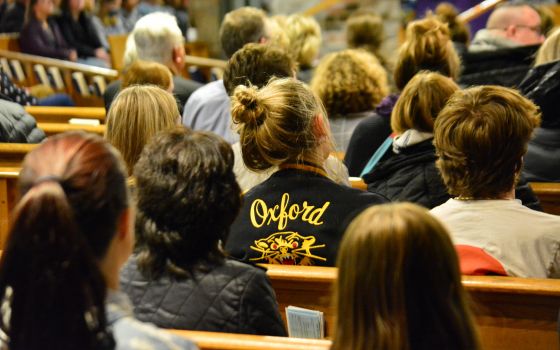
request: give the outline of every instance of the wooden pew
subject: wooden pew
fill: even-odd
[[[37,126],[44,131],[47,136],[50,136],[69,131],[84,131],[94,133],[100,135],[104,135],[106,127],[105,125],[96,125],[98,126],[90,125],[73,124],[65,123],[37,123]]]
[[[33,116],[38,123],[68,123],[71,119],[75,118],[93,120],[98,120],[102,125],[105,121],[105,108],[101,107],[67,107],[33,106],[26,106],[25,108],[26,112]]]
[[[560,183],[547,183],[531,182],[530,184],[535,194],[539,199],[543,208],[544,212],[556,215],[560,215]]]
[[[329,349],[331,345],[331,341],[281,337],[252,335],[225,333],[179,330],[168,330],[174,334],[189,339],[196,343],[201,350],[264,350],[273,349],[314,350],[325,350]]]
[[[473,300],[473,309],[484,349],[492,350],[497,349],[559,349],[557,328],[557,320],[560,307],[560,280],[528,279],[508,277],[474,276],[463,276],[463,284]],[[262,265],[266,270],[276,294],[280,310],[284,318],[284,308],[291,305],[322,311],[326,321],[325,335],[332,336],[334,324],[334,311],[331,294],[337,272],[336,268],[271,265]]]
[[[0,250],[4,249],[9,228],[9,222],[10,214],[13,210],[17,201],[17,180],[20,168],[17,168],[4,167],[0,169]]]
[[[0,143],[0,168],[20,168],[23,160],[27,153],[29,152],[37,146],[37,144],[29,144],[7,143]]]

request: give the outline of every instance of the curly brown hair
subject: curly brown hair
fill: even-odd
[[[159,134],[146,146],[134,169],[134,174],[137,181],[137,209],[136,231],[143,243],[139,248],[138,267],[147,278],[156,279],[165,274],[178,278],[185,278],[191,275],[194,270],[206,268],[210,265],[220,263],[225,257],[218,243],[226,239],[230,227],[238,213],[241,205],[241,191],[233,172],[234,155],[230,145],[219,136],[209,132],[192,131],[182,126]]]
[[[387,81],[387,74],[385,70],[379,63],[375,56],[364,50],[351,49],[329,54],[323,58],[317,67],[310,85],[312,89],[321,99],[330,117],[333,118],[353,113],[368,111],[373,109],[389,92]]]
[[[455,92],[437,118],[434,125],[434,142],[438,159],[436,164],[440,171],[445,184],[451,194],[477,198],[497,198],[511,190],[522,167],[522,159],[533,131],[540,123],[540,114],[536,105],[515,90],[497,86],[479,86]]]

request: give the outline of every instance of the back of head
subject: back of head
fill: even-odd
[[[437,6],[435,10],[435,14],[440,21],[448,24],[450,35],[452,41],[468,45],[470,38],[470,30],[468,24],[467,24],[458,18],[459,13],[456,7],[452,4],[448,2],[442,2]]]
[[[301,68],[307,68],[311,67],[313,62],[318,55],[321,43],[321,30],[318,22],[312,17],[296,14],[288,17],[286,21],[286,26],[285,30],[289,40],[290,50],[292,55]]]
[[[347,46],[350,48],[363,48],[377,55],[380,49],[384,39],[384,30],[383,19],[376,12],[370,11],[358,11],[351,15],[346,22],[346,36]]]
[[[387,81],[387,74],[384,68],[380,65],[375,56],[364,50],[355,50],[351,49],[329,54],[322,59],[316,68],[310,85],[312,89],[321,99],[330,117],[343,116],[348,114],[373,110],[377,105],[389,92]]]
[[[224,73],[223,82],[228,95],[231,95],[238,85],[253,85],[259,87],[265,86],[272,77],[289,77],[293,76],[296,68],[296,64],[289,54],[282,48],[265,44],[249,43],[235,53],[229,60]]]
[[[128,173],[132,175],[132,170],[143,148],[157,132],[174,127],[179,124],[180,118],[176,100],[170,93],[158,87],[150,85],[134,85],[121,91],[112,103],[107,115],[107,127],[105,136],[110,143],[120,151],[127,165]]]
[[[147,15],[141,18],[137,21],[131,34],[134,39],[135,57],[140,60],[157,62],[167,66],[172,62],[173,56],[172,52],[174,48],[179,47],[183,45],[183,38],[182,33],[177,24],[176,18],[172,15],[160,12],[156,12]]]
[[[154,85],[162,89],[169,91],[169,90],[173,83],[173,77],[171,71],[165,66],[159,63],[136,60],[125,71],[122,78],[121,89],[127,88],[132,85],[145,85],[147,84]]]
[[[446,230],[440,222],[429,214],[427,210],[411,203],[378,205],[369,208],[353,220],[343,237],[339,250],[337,264],[339,270],[335,294],[337,317],[334,343],[332,349],[474,349],[478,348],[477,336],[462,287],[458,260],[454,247]]]
[[[229,58],[238,50],[248,43],[257,43],[267,38],[266,25],[267,17],[264,11],[251,7],[242,7],[226,14],[222,22],[220,29],[220,41],[225,54]]]
[[[319,100],[305,84],[293,78],[272,79],[266,86],[260,89],[253,86],[238,86],[235,90],[232,97],[232,114],[233,122],[238,125],[244,163],[249,169],[257,171],[266,169],[287,162],[301,162],[306,155],[315,152],[320,142],[318,135],[315,129],[315,117],[320,116],[327,118]]]
[[[69,133],[51,137],[27,155],[24,161],[19,180],[21,199],[15,210],[8,240],[0,262],[0,297],[3,301],[1,329],[9,338],[8,345],[11,350],[25,349],[30,350],[45,348],[45,344],[54,349],[98,349],[111,348],[111,337],[107,334],[104,304],[106,285],[97,263],[104,257],[117,231],[117,223],[122,212],[129,206],[124,167],[117,152],[99,136],[82,133]]]
[[[225,241],[230,226],[238,213],[241,203],[241,191],[236,181],[233,171],[233,151],[228,143],[214,133],[193,131],[181,127],[160,133],[147,145],[134,169],[137,186],[137,212],[136,231],[143,243],[141,247],[138,261],[141,272],[150,278],[156,279],[165,273],[177,278],[186,277],[195,269],[207,267],[213,263],[218,263],[224,258],[218,241]]]
[[[401,134],[407,130],[412,129],[424,132],[432,133],[435,119],[443,108],[450,97],[460,87],[453,80],[438,73],[424,71],[416,74],[406,86],[399,97],[391,115],[391,126],[394,133]]]
[[[530,101],[519,94],[516,90],[495,86],[479,86],[456,92],[450,99],[436,120],[434,127],[434,142],[439,158],[436,163],[449,192],[454,195],[478,198],[496,198],[512,190],[517,176],[522,169],[522,159],[533,131],[541,123],[537,107]]]
[[[496,8],[489,17],[485,29],[493,31],[494,35],[503,37],[520,46],[541,44],[544,40],[540,15],[534,7],[526,3],[511,2],[513,3],[506,3]]]
[[[420,71],[425,70],[436,72],[451,78],[457,80],[460,70],[460,60],[455,50],[451,41],[448,26],[432,16],[427,17],[427,18],[410,22],[406,31],[406,40],[400,47],[394,74],[395,83],[398,89],[402,90],[414,75]]]
[[[560,60],[560,27],[551,33],[538,50],[535,62],[535,66],[546,64],[551,62]]]

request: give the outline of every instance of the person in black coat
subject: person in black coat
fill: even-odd
[[[26,8],[25,4],[26,0],[18,0],[8,6],[5,11],[0,18],[0,33],[17,33],[21,32],[24,23]]]
[[[76,61],[78,57],[76,50],[71,48],[67,43],[63,36],[57,23],[54,19],[49,18],[53,11],[53,0],[30,0],[29,6],[28,17],[20,34],[19,40],[21,51],[29,54],[65,60]]]
[[[379,163],[363,177],[370,191],[381,194],[394,201],[407,201],[416,203],[430,209],[446,202],[450,197],[435,163],[437,158],[433,141],[433,127],[435,119],[451,95],[460,88],[452,80],[437,73],[420,72],[411,80],[403,91],[393,110],[391,121],[393,132],[397,135],[393,141],[392,148],[388,150]],[[525,205],[533,209],[542,210],[538,201],[523,178],[516,189],[516,196],[523,201]]]
[[[529,72],[519,87],[522,93],[540,107],[541,115],[541,126],[535,130],[534,135],[529,143],[527,153],[524,158],[524,173],[529,181],[548,182],[560,182],[560,136],[560,110],[557,105],[560,98],[560,53],[558,49],[560,42],[560,30],[556,30],[547,39],[538,52],[534,68]]]
[[[133,171],[136,179],[137,209],[136,232],[138,236],[136,252],[121,271],[121,288],[132,300],[136,317],[140,320],[154,323],[161,327],[194,330],[265,335],[286,336],[286,332],[278,308],[274,292],[264,270],[227,258],[221,248],[221,242],[225,240],[241,205],[241,192],[233,172],[234,155],[230,145],[220,137],[210,132],[201,132],[179,127],[156,136],[145,148]]]
[[[85,4],[84,0],[63,0],[61,4],[61,13],[57,20],[58,24],[65,39],[69,46],[77,50],[78,57],[81,63],[90,64],[103,67],[110,67],[110,59],[107,51],[103,48],[101,40],[96,30],[91,17],[84,9]]]

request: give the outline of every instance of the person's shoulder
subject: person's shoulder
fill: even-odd
[[[226,92],[221,80],[217,80],[209,83],[202,86],[192,93],[187,102],[188,105],[191,105],[201,103],[205,103],[209,101],[219,100],[228,101],[229,103],[229,98]]]
[[[200,88],[203,86],[202,84],[192,80],[186,79],[180,76],[174,76],[173,78],[174,86],[175,86],[174,90],[177,92],[181,90],[187,91],[191,93]]]

